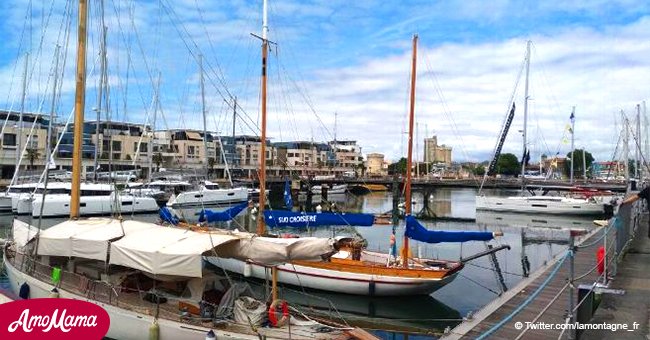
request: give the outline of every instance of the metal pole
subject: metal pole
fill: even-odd
[[[206,123],[206,110],[205,97],[204,80],[203,59],[203,55],[199,54],[200,78],[201,97],[202,111],[203,125],[203,129],[204,137],[203,135],[204,153],[204,166],[206,170],[206,180],[207,178],[207,169],[209,168],[208,163],[208,143],[207,139],[208,139]]]
[[[575,253],[576,249],[575,244],[575,235],[573,229],[570,233],[569,246],[570,256],[569,279],[569,307],[567,316],[570,320],[570,324],[574,324],[575,320],[575,316],[573,312],[574,308],[574,296],[575,292],[574,281],[574,271]],[[568,333],[568,339],[575,339],[575,330],[569,328]]]
[[[574,128],[575,124],[575,120],[574,116],[575,112],[575,106],[573,106],[571,116],[571,152],[570,173],[570,183],[573,184],[574,182],[574,150],[575,152],[574,143],[575,130]]]
[[[640,170],[639,169],[641,163],[640,158],[641,160],[641,118],[640,111],[641,113],[641,108],[640,104],[637,104],[636,126],[635,147],[635,179],[639,179]]]
[[[587,183],[586,166],[586,158],[585,147],[583,146],[582,154],[583,162],[583,179],[585,184]]]

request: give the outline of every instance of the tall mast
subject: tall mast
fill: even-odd
[[[101,117],[102,101],[104,85],[104,71],[106,68],[106,28],[102,23],[101,47],[100,48],[100,67],[101,71],[100,73],[97,100],[97,107],[95,108],[96,114],[96,121],[95,132],[96,142],[95,147],[94,160],[93,181],[97,183],[98,175],[97,173],[99,168],[98,157],[98,153],[102,151],[99,147],[100,123]],[[103,0],[102,2],[102,22],[103,24]]]
[[[81,163],[82,149],[83,121],[84,117],[85,97],[86,65],[87,14],[87,0],[79,0],[78,27],[78,41],[76,77],[75,110],[73,144],[72,179],[70,213],[70,218],[74,219],[79,217],[80,190],[82,161]]]
[[[570,184],[574,183],[574,155],[575,149],[574,144],[575,128],[574,130],[575,120],[575,106],[573,106],[571,116],[571,152],[570,173]]]
[[[412,64],[411,73],[410,99],[409,120],[408,148],[406,172],[405,193],[405,215],[411,215],[411,174],[412,160],[413,138],[414,117],[415,107],[415,96],[416,76],[417,54],[417,49],[418,35],[413,36]],[[403,249],[402,260],[404,268],[408,268],[408,258],[409,240],[406,234],[403,239]]]
[[[266,167],[266,137],[267,93],[267,68],[268,46],[268,34],[267,11],[267,1],[263,0],[263,15],[262,40],[262,60],[261,83],[261,137],[260,135],[261,142],[259,182],[260,182],[259,213],[257,221],[257,234],[261,235],[265,233],[264,217],[265,203],[265,195],[266,185],[265,181]]]
[[[639,165],[641,165],[641,104],[636,104],[636,136],[634,146],[634,178],[639,181]]]
[[[159,99],[160,85],[161,77],[161,73],[159,70],[156,84],[156,88],[154,94],[154,106],[152,123],[151,128],[151,138],[148,143],[147,151],[148,155],[148,165],[149,169],[148,176],[148,180],[150,183],[152,179],[153,169],[153,146],[155,139],[155,134],[157,113],[160,104]],[[135,150],[138,152],[140,150]]]
[[[54,77],[52,99],[50,117],[48,124],[48,127],[46,141],[46,174],[49,170],[51,159],[51,147],[52,131],[53,121],[55,116],[56,102],[56,93],[58,81],[58,76],[60,45],[57,44],[55,50],[55,60]],[[44,179],[47,181],[47,174]]]
[[[202,107],[203,129],[203,133],[204,135],[203,140],[205,152],[204,155],[204,165],[206,169],[206,178],[207,180],[208,158],[208,138],[206,124],[207,126],[206,119],[206,112],[205,97],[204,80],[203,59],[203,55],[199,54],[200,77],[201,99]]]
[[[527,119],[528,111],[529,89],[529,72],[530,68],[531,48],[531,40],[527,41],[526,64],[525,90],[524,99],[524,111],[523,134],[523,151],[522,160],[521,177],[522,193],[523,191],[525,175],[525,159],[527,148]]]
[[[20,166],[20,160],[22,152],[23,119],[25,108],[25,102],[27,86],[27,74],[29,58],[29,53],[25,53],[25,62],[24,66],[22,87],[21,106],[18,119],[17,130],[16,156],[16,164],[15,173],[14,177],[17,178],[17,174]]]

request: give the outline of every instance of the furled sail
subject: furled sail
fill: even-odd
[[[325,212],[317,213],[294,212],[288,211],[267,211],[264,211],[265,222],[270,227],[295,227],[299,228],[321,226],[372,226],[374,222],[374,215],[370,214],[354,213]]]
[[[219,212],[215,212],[210,210],[205,209],[201,211],[198,221],[201,222],[207,221],[208,222],[212,222],[227,221],[231,220],[248,207],[248,202],[244,202],[240,204],[232,207],[224,211]]]
[[[406,216],[406,229],[405,233],[408,238],[423,242],[430,243],[455,242],[478,241],[488,241],[494,238],[494,234],[491,232],[465,231],[434,231],[428,230],[423,226],[412,216]]]

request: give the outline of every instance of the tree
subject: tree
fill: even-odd
[[[208,157],[208,175],[211,175],[213,173],[215,164],[216,164],[216,161],[214,157],[210,157],[209,159]]]
[[[567,153],[567,162],[565,162],[564,170],[566,175],[570,176],[571,165],[573,164],[574,177],[582,177],[583,171],[583,149],[575,149],[573,153],[573,162],[571,159],[571,152]],[[585,158],[586,162],[585,163],[587,171],[591,168],[591,164],[593,163],[594,159],[591,153],[584,151]]]
[[[406,167],[407,159],[405,158],[401,158],[398,162],[390,164],[388,167],[388,174],[391,175],[396,174],[400,174],[405,175],[406,173]]]
[[[31,170],[32,169],[34,169],[34,161],[40,158],[40,154],[37,149],[32,148],[28,148],[27,150],[26,148],[27,157],[29,161]]]
[[[517,158],[514,154],[510,153],[506,153],[500,155],[497,162],[496,169],[496,173],[504,175],[509,175],[514,176],[520,173],[521,169],[521,165]]]
[[[472,173],[477,176],[482,176],[485,174],[486,170],[484,165],[483,165],[480,164],[472,168]]]
[[[163,161],[163,158],[162,153],[158,152],[152,156],[152,160],[156,165],[156,172],[158,172]]]

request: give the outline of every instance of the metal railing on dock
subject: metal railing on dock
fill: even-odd
[[[588,233],[583,230],[571,230],[568,248],[528,278],[523,280],[514,288],[496,299],[445,335],[445,339],[485,339],[498,338],[519,339],[532,337],[538,339],[578,339],[582,331],[578,324],[587,324],[593,315],[594,293],[608,292],[608,281],[616,275],[617,264],[628,249],[637,232],[638,226],[645,211],[640,203],[633,205],[620,206],[618,213],[602,228]]]

